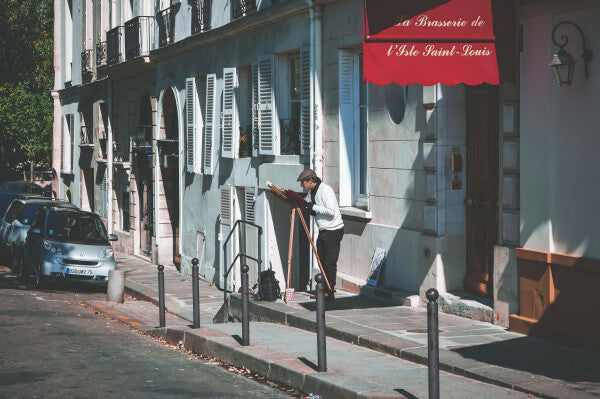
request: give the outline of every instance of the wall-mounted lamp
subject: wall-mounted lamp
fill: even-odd
[[[579,32],[581,36],[583,51],[582,57],[584,61],[585,73],[586,79],[589,75],[588,64],[592,59],[593,55],[591,50],[586,47],[584,34],[579,26],[573,22],[569,21],[561,21],[552,29],[552,40],[555,45],[559,47],[559,51],[554,55],[550,64],[556,83],[560,86],[567,86],[572,85],[574,69],[576,61],[570,53],[563,48],[568,44],[569,40],[568,36],[564,34],[560,36],[560,43],[556,40],[555,35],[558,27],[565,24],[574,26]]]

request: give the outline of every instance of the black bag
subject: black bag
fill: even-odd
[[[272,270],[266,270],[259,273],[258,292],[255,296],[256,300],[263,301],[275,301],[281,297],[279,282],[275,277],[275,272]]]

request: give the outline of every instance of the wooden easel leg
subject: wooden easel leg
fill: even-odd
[[[292,208],[290,216],[290,233],[289,238],[288,261],[287,282],[286,289],[291,288],[291,268],[293,249],[293,237],[295,222],[295,209],[297,208]],[[284,299],[287,304],[287,298],[284,294]]]
[[[304,218],[299,208],[296,208],[296,210],[300,219],[302,223],[308,239],[310,243],[322,274],[328,288],[329,292],[333,293],[333,291],[327,278],[319,257],[315,246]]]

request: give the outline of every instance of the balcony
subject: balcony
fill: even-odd
[[[211,29],[211,0],[195,0],[192,4],[192,34],[194,34],[209,30]]]
[[[108,65],[113,65],[123,61],[124,33],[124,26],[117,26],[107,32],[107,61]]]
[[[117,167],[121,167],[125,169],[128,169],[130,165],[130,151],[129,146],[115,141],[113,144],[113,164]]]
[[[247,15],[252,12],[256,12],[256,0],[232,0],[232,19],[236,19]]]
[[[86,75],[90,76],[93,74],[94,68],[94,51],[93,49],[89,49],[84,51],[81,53],[81,72],[83,76],[87,76]]]
[[[288,119],[284,119],[280,120],[281,144],[280,151],[281,155],[299,155],[301,150],[300,135],[300,123],[299,119],[295,118]]]
[[[132,153],[133,159],[138,168],[143,168],[152,167],[153,150],[152,145],[152,133],[153,125],[139,125],[132,127],[130,134],[132,146]]]
[[[170,44],[174,42],[175,26],[175,16],[179,8],[181,3],[175,3],[168,8],[161,11],[157,14],[157,21],[159,29],[159,46],[161,47]]]
[[[149,16],[139,16],[130,20],[125,23],[125,54],[127,61],[141,56],[147,56],[152,49],[154,34],[154,18]]]
[[[103,67],[107,65],[107,41],[103,41],[101,42],[96,43],[96,67],[98,68]]]
[[[165,168],[174,168],[178,167],[178,162],[179,144],[178,140],[168,140],[165,139],[161,140],[157,140],[157,146],[159,161],[159,166]]]
[[[87,126],[81,126],[80,140],[79,145],[80,148],[92,148],[94,147],[94,143],[93,136],[91,129],[88,129]]]

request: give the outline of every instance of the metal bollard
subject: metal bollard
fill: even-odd
[[[165,327],[165,304],[164,281],[164,266],[159,264],[158,267],[158,284],[159,306],[159,327]]]
[[[120,303],[124,302],[125,276],[125,272],[122,270],[110,270],[108,274],[107,293],[107,301],[111,302]]]
[[[437,290],[432,288],[425,293],[428,300],[427,309],[428,350],[428,371],[429,393],[429,399],[439,399],[440,395],[439,382],[439,359],[438,314],[438,306],[437,301],[439,294]]]
[[[249,346],[250,342],[249,337],[249,304],[248,281],[248,275],[249,267],[245,264],[241,266],[241,277],[242,299],[242,346]]]
[[[317,282],[316,289],[316,312],[317,334],[318,369],[318,372],[327,372],[326,349],[325,318],[325,309],[324,286],[325,279],[321,273],[320,273],[315,276],[315,281]]]
[[[200,328],[200,319],[199,296],[199,275],[198,264],[199,262],[197,258],[192,258],[192,279],[193,301],[193,328]]]

